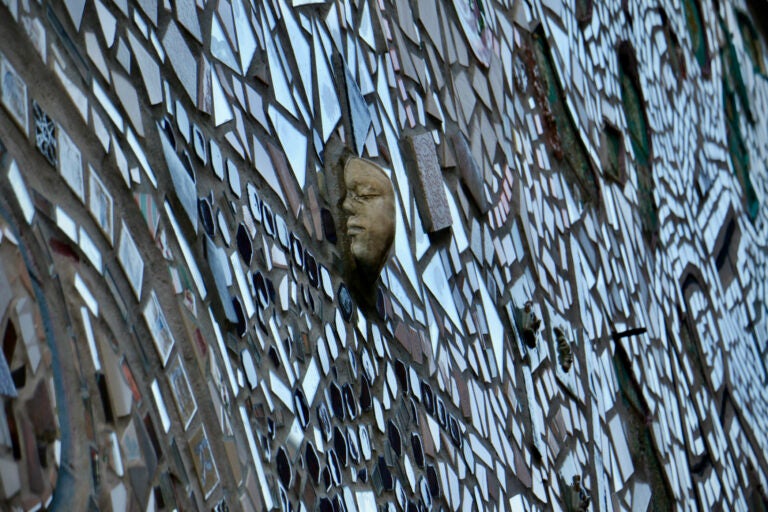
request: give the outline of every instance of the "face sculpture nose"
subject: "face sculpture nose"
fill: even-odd
[[[352,215],[354,212],[353,203],[352,199],[348,193],[345,199],[342,204],[342,210],[347,214]]]

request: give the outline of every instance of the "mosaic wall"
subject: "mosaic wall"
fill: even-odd
[[[696,510],[768,510],[767,251],[768,82],[763,1],[421,0],[2,0],[0,7],[0,396],[0,508],[7,510],[210,510],[361,511]]]

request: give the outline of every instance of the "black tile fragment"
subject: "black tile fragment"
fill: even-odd
[[[342,421],[345,419],[345,411],[344,400],[341,389],[339,387],[336,382],[332,382],[329,387],[330,396],[331,402],[331,407],[335,417]]]
[[[304,254],[304,269],[306,273],[309,280],[310,285],[316,288],[320,287],[319,286],[319,273],[318,266],[316,260],[312,254],[305,249]]]
[[[23,365],[18,368],[12,371],[11,375],[15,388],[19,389],[23,388],[26,384],[26,375],[27,377],[26,369],[26,365]]]
[[[331,472],[328,465],[326,464],[321,474],[322,480],[325,486],[325,490],[328,491],[331,487],[333,483],[332,481]]]
[[[198,201],[198,208],[199,216],[204,231],[209,237],[213,238],[215,235],[215,220],[214,222],[212,207],[210,201],[206,198],[200,198]]]
[[[347,512],[347,509],[344,503],[344,501],[338,493],[333,497],[332,501],[334,512]]]
[[[255,293],[256,298],[258,303],[262,308],[266,308],[269,303],[269,295],[266,280],[261,272],[258,271],[252,274],[252,279],[254,287]]]
[[[279,447],[276,456],[276,462],[277,472],[281,483],[286,487],[290,486],[292,478],[292,474],[291,465],[287,453],[283,447]]]
[[[321,216],[321,222],[323,230],[324,238],[334,245],[337,243],[337,235],[334,220],[332,215],[330,211],[326,208],[322,208],[320,212]]]
[[[451,438],[453,443],[457,448],[461,448],[462,442],[461,432],[460,431],[458,422],[454,416],[450,414],[448,424],[449,422],[449,430]]]
[[[233,296],[232,299],[232,303],[235,314],[237,320],[236,325],[236,329],[237,333],[240,337],[244,336],[247,330],[247,322],[244,311],[241,301],[239,297]]]
[[[385,491],[392,491],[394,488],[394,478],[390,470],[387,465],[385,458],[383,456],[379,456],[371,476],[377,495],[381,495]]]
[[[422,441],[420,435],[417,433],[412,433],[411,438],[411,445],[414,457],[414,460],[418,467],[423,469],[425,461]]]
[[[249,234],[244,224],[240,223],[237,230],[236,237],[236,242],[239,253],[246,266],[250,266],[253,254],[253,245]]]
[[[434,413],[434,397],[432,389],[430,385],[423,381],[421,383],[421,389],[422,403],[425,409],[428,414],[433,415]]]
[[[271,345],[268,351],[269,356],[273,363],[276,369],[279,369],[281,365],[279,355],[277,349],[274,345]]]
[[[387,313],[386,309],[384,293],[383,289],[379,285],[376,292],[376,310],[379,317],[382,321],[387,321]]]
[[[108,390],[104,374],[100,372],[96,374],[96,381],[100,396],[105,419],[105,421],[110,423],[114,421],[114,417],[112,409],[110,396]]]
[[[394,451],[398,457],[402,455],[402,444],[401,435],[398,427],[394,423],[390,418],[387,424],[387,435],[389,440],[390,446]]]
[[[347,442],[344,435],[341,430],[338,426],[334,427],[333,439],[333,443],[337,457],[341,466],[346,467],[348,464],[348,451]]]
[[[431,464],[427,466],[426,476],[427,474],[427,480],[429,487],[429,491],[431,495],[433,500],[434,500],[440,497],[440,491],[439,480],[437,472],[435,466]]]
[[[342,386],[342,393],[347,414],[353,421],[357,416],[357,405],[351,385],[347,383]]]
[[[174,152],[177,148],[176,140],[174,130],[171,121],[165,116],[160,122],[160,127],[163,132],[167,137],[170,144]]]
[[[309,420],[309,410],[305,396],[301,388],[297,388],[294,394],[294,404],[296,416],[298,418],[302,428],[306,428],[308,424]]]
[[[319,484],[320,476],[320,462],[315,449],[311,442],[307,442],[305,450],[305,461],[307,469],[311,478],[315,485]]]
[[[337,295],[338,304],[341,310],[342,316],[345,321],[349,321],[351,317],[354,308],[354,304],[350,293],[347,287],[342,283],[339,287]]]
[[[407,395],[409,393],[410,389],[408,374],[408,370],[404,362],[400,359],[396,359],[395,364],[395,373],[399,383],[400,387],[403,391],[403,395]]]
[[[364,377],[361,381],[360,404],[362,411],[366,412],[372,410],[372,400],[370,388],[367,377]]]
[[[329,412],[327,406],[323,401],[317,408],[317,417],[324,435],[324,439],[326,442],[330,441],[332,433],[331,426],[331,420]]]
[[[149,413],[144,415],[142,423],[143,427],[142,429],[137,422],[137,434],[145,459],[146,457],[147,467],[149,474],[154,475],[158,460],[163,456],[162,446],[152,419]],[[148,451],[151,445],[152,452]]]
[[[331,500],[326,497],[322,497],[318,503],[317,508],[318,512],[334,512],[333,506]]]

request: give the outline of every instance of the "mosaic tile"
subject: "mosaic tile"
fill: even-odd
[[[175,23],[171,22],[166,29],[162,41],[163,47],[177,76],[189,98],[194,102],[197,98],[198,68],[196,59],[184,40],[183,36]]]
[[[197,196],[194,173],[192,169],[185,166],[182,160],[176,152],[174,147],[165,130],[158,126],[158,133],[161,141],[163,152],[168,170],[169,170],[174,188],[174,194],[178,199],[181,204],[186,215],[194,230],[197,230],[198,220]],[[170,125],[165,120],[167,128]]]
[[[92,32],[86,32],[85,34],[87,54],[96,68],[107,83],[111,81],[110,76],[110,72],[102,52],[95,34]]]
[[[415,195],[425,230],[429,232],[438,231],[450,226],[452,222],[449,209],[442,184],[443,180],[441,175],[434,143],[430,134],[423,134],[406,139],[411,151],[411,157],[415,163],[411,178],[417,182],[417,194]]]
[[[182,0],[174,3],[176,17],[180,24],[198,41],[202,42],[202,34],[197,13],[196,3],[192,0]]]
[[[483,213],[487,212],[490,208],[490,204],[485,191],[482,172],[473,156],[472,152],[466,139],[462,134],[456,134],[452,136],[452,141],[456,155],[458,168],[464,183],[468,188],[477,208]]]
[[[144,128],[143,119],[136,89],[126,79],[122,74],[112,72],[114,90],[119,100],[127,114],[138,136],[144,137]]]
[[[85,0],[66,0],[64,4],[74,26],[79,32],[86,2]]]
[[[363,147],[371,125],[371,116],[366,102],[354,78],[351,74],[346,64],[340,59],[335,59],[334,67],[336,76],[343,76],[343,89],[346,102],[346,111],[349,117],[348,121],[351,132],[352,140],[354,149],[358,155],[362,155]]]
[[[45,113],[40,105],[33,101],[34,136],[37,149],[42,154],[49,164],[56,168],[58,164],[58,144],[56,134],[56,125],[52,119]]]
[[[60,157],[59,164],[59,171],[67,184],[81,201],[84,201],[85,189],[84,175],[81,152],[64,130],[60,126],[57,132],[57,142]]]
[[[214,57],[234,71],[239,72],[240,68],[235,59],[235,55],[229,43],[218,16],[214,15],[212,19],[211,34],[211,52]]]
[[[159,67],[150,53],[146,50],[144,46],[132,32],[128,32],[128,37],[131,48],[138,65],[140,73],[142,77],[144,87],[147,93],[150,104],[154,105],[162,102],[163,98],[161,83],[161,76]]]

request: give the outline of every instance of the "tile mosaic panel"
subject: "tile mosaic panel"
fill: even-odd
[[[766,250],[767,131],[759,116],[768,106],[764,25],[757,2],[596,2],[577,0],[368,1],[72,0],[45,3],[4,0],[0,4],[0,391],[0,509],[145,510],[760,510],[768,505]],[[392,206],[376,225],[395,227],[380,273],[350,274],[351,244],[360,241],[346,200],[377,201],[378,194],[345,188],[344,164],[352,155],[373,163],[392,184]]]

